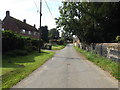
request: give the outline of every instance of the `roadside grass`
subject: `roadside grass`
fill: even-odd
[[[63,49],[66,45],[52,45],[52,50],[59,50]]]
[[[120,63],[118,63],[113,61],[107,58],[101,56],[97,54],[95,54],[92,52],[88,52],[79,48],[75,46],[74,47],[76,50],[77,51],[84,55],[86,58],[94,63],[98,66],[102,68],[103,70],[107,71],[114,77],[119,80],[120,80],[119,66],[118,64]]]
[[[39,67],[54,55],[54,52],[46,51],[42,51],[41,53],[35,52],[33,52],[26,56],[10,57],[3,57],[3,61],[2,64],[3,62],[2,71],[3,71],[2,76],[2,86],[3,90],[5,88],[10,88],[17,83],[26,77],[36,69]]]

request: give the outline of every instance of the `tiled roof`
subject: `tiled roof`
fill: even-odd
[[[6,16],[3,21],[3,25],[5,21],[6,22],[10,23],[10,24],[15,26],[19,29],[25,29],[27,31],[34,31],[38,32],[38,31],[35,27],[28,24],[17,19],[10,16]]]

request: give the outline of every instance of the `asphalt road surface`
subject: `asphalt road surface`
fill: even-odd
[[[118,88],[118,81],[111,76],[110,74],[104,71],[89,61],[85,59],[75,51],[72,45],[73,44],[69,44],[63,49],[59,51],[57,51],[53,58],[47,61],[46,63],[36,70],[26,78],[24,79],[16,85],[12,87],[14,88]]]

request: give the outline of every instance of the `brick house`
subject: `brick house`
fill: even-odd
[[[2,28],[5,30],[10,30],[18,34],[25,36],[29,36],[29,37],[38,39],[39,37],[39,33],[35,26],[36,25],[32,26],[26,23],[26,19],[25,19],[22,21],[19,20],[15,18],[10,16],[10,12],[8,11],[6,11],[6,16],[3,20],[2,23]]]

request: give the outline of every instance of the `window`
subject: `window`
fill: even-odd
[[[31,35],[31,31],[28,31],[28,34]]]
[[[34,35],[36,35],[36,32],[34,32]]]
[[[3,31],[4,31],[4,28],[0,29]]]
[[[25,29],[22,29],[22,33],[25,34]]]

